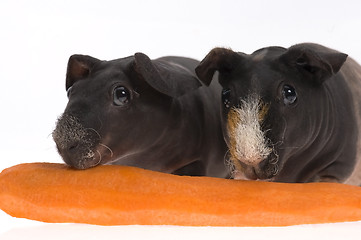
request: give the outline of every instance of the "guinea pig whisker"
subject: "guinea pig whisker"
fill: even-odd
[[[230,161],[229,156],[230,150],[228,149],[224,155],[223,160],[225,164],[229,164]]]
[[[96,166],[101,162],[102,158],[102,156],[99,150],[96,150],[96,151],[99,155],[99,161],[93,166]]]
[[[86,128],[86,130],[89,130],[95,132],[95,133],[99,138],[100,140],[101,138],[101,136],[98,131],[93,128]]]
[[[284,147],[282,148],[278,148],[281,149],[299,149],[301,147]]]
[[[284,121],[284,129],[281,139],[282,142],[284,142],[285,137],[287,129],[287,122],[284,116],[282,116],[282,120]]]
[[[114,154],[110,147],[107,146],[107,145],[100,143],[99,144],[99,145],[109,150],[111,155],[109,156],[112,158]]]
[[[276,149],[276,147],[279,147],[281,150],[281,146],[285,143],[283,141],[279,141],[275,143],[274,143],[272,147],[274,148],[272,149]]]
[[[236,171],[235,166],[233,162],[230,158],[229,156],[230,150],[227,150],[225,154],[223,159],[224,161],[225,166],[227,166],[230,173],[230,177],[232,178],[235,172]]]
[[[139,150],[125,154],[118,158],[111,161],[105,164],[109,165],[113,163],[113,162],[117,162],[127,158],[130,157],[132,157],[136,155],[145,152],[142,150]]]
[[[279,166],[276,164],[274,164],[273,167],[273,176],[276,176],[279,172]]]

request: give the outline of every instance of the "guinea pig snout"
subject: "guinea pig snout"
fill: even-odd
[[[239,180],[270,180],[278,174],[279,170],[278,159],[274,158],[274,154],[270,154],[268,158],[262,161],[257,165],[248,165],[241,161],[236,161],[234,165],[233,178]]]
[[[269,161],[274,155],[270,140],[266,137],[265,133],[262,129],[262,122],[267,114],[269,106],[263,103],[258,96],[250,96],[243,100],[241,100],[240,106],[236,108],[232,108],[229,112],[227,118],[227,133],[228,137],[227,142],[229,149],[231,163],[235,168],[235,173],[242,173],[252,179],[257,178],[267,178],[272,175],[268,169]]]
[[[97,156],[96,152],[93,150],[100,140],[96,132],[86,128],[83,126],[78,118],[68,114],[64,114],[58,119],[55,130],[53,131],[52,136],[56,144],[59,153],[63,159],[65,163],[75,168],[80,169],[84,169],[95,166],[100,163],[100,156]]]

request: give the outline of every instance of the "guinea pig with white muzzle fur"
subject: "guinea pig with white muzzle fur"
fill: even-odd
[[[207,55],[196,69],[197,75],[206,85],[217,79],[224,89],[217,94],[222,95],[221,113],[224,137],[229,148],[229,157],[232,165],[234,178],[284,182],[306,182],[325,181],[347,183],[357,185],[361,185],[361,133],[361,66],[345,54],[317,44],[303,43],[288,48],[278,47],[269,47],[260,49],[251,54],[240,53],[224,48],[215,48]],[[216,70],[219,74],[215,75]]]

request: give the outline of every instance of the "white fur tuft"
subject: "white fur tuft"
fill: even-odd
[[[258,96],[251,96],[241,101],[241,108],[232,108],[228,116],[228,132],[230,143],[230,153],[233,161],[237,160],[252,166],[256,166],[270,154],[273,150],[268,145],[268,140],[265,136],[261,128],[261,123],[268,109],[267,106],[262,104]]]

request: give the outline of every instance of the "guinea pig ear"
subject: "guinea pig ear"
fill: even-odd
[[[233,51],[229,49],[223,48],[215,48],[210,51],[207,55],[196,68],[195,71],[198,77],[204,84],[208,86],[211,82],[213,78],[215,71],[219,71],[221,73],[233,70],[242,58],[240,54]]]
[[[100,62],[100,60],[86,55],[72,55],[69,59],[68,61],[66,77],[66,90],[67,90],[77,81],[84,78],[88,77],[91,71],[91,70],[96,63]]]
[[[289,64],[291,64],[299,69],[304,73],[311,76],[312,80],[316,83],[321,84],[328,79],[338,72],[346,60],[349,55],[342,53],[320,46],[318,50],[317,46],[309,47],[301,45],[296,45],[288,49],[288,51],[280,57]]]
[[[184,69],[179,68],[179,67],[166,64],[160,60],[152,60],[146,55],[142,53],[136,53],[134,56],[135,60],[134,65],[135,70],[151,87],[159,92],[164,94],[173,98],[179,97],[188,92],[198,88],[201,84],[198,79],[189,72],[184,71]]]

